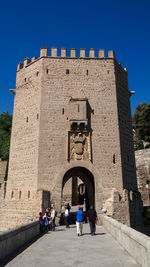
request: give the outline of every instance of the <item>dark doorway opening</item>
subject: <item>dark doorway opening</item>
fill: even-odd
[[[72,207],[76,207],[78,205],[82,205],[84,206],[84,210],[87,211],[91,205],[95,208],[95,191],[94,178],[91,172],[87,169],[83,167],[74,167],[67,171],[63,178],[62,183],[62,207],[69,203]]]

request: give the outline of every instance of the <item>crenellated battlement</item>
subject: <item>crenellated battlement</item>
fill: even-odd
[[[67,53],[67,49],[65,48],[61,48],[60,50],[60,54],[58,54],[58,48],[54,47],[51,47],[49,51],[48,48],[44,47],[40,49],[40,57],[50,56],[52,57],[59,57],[82,58],[105,58],[104,51],[104,49],[99,49],[96,57],[96,53],[95,49],[92,48],[90,49],[89,50],[88,56],[86,56],[86,50],[82,48],[80,49],[79,50],[79,56],[76,55],[78,51],[74,48],[71,48],[69,52],[70,52],[68,56]],[[109,52],[108,50],[108,58],[115,58],[115,56],[114,51],[110,50]],[[50,52],[50,55],[49,54]]]
[[[85,59],[83,58],[90,59],[96,59],[111,58],[115,58],[115,54],[113,50],[108,51],[108,57],[105,57],[104,49],[99,49],[97,52],[95,49],[91,48],[87,53],[85,49],[82,49],[84,48],[79,49],[79,51],[74,48],[70,48],[69,53],[66,48],[61,48],[59,51],[57,47],[52,47],[49,49],[46,47],[42,47],[40,50],[40,56],[39,58],[33,57],[31,61],[29,58],[25,58],[24,60],[24,64],[20,62],[18,63],[17,70],[18,71],[23,68],[27,67],[29,64],[34,62],[39,59],[44,57],[59,58],[72,58],[76,59],[80,58]]]

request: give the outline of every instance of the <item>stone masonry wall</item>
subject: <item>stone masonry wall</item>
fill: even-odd
[[[5,185],[7,185],[4,183],[4,179],[7,165],[7,161],[2,161],[0,158],[0,200],[4,198]]]
[[[137,174],[137,179],[139,191],[140,191],[144,206],[149,205],[150,205],[150,149],[142,149],[144,150],[139,150],[135,151],[136,166]]]
[[[1,186],[4,181],[5,173],[6,171],[7,161],[2,161],[0,158],[0,189],[1,187]]]
[[[116,77],[116,84],[118,108],[118,112],[119,116],[118,115],[119,124],[120,144],[121,152],[122,170],[123,188],[130,190],[137,190],[136,174],[135,161],[134,151],[133,140],[131,115],[130,104],[130,93],[128,89],[128,74],[126,70],[122,69],[121,65],[120,65],[117,61],[115,65]]]
[[[22,68],[21,72],[17,71],[14,105],[12,129],[10,150],[9,163],[6,197],[0,204],[1,229],[6,229],[37,218],[39,212],[42,208],[42,203],[41,190],[37,191],[38,158],[39,131],[40,111],[41,87],[41,77],[42,73],[38,70],[42,70],[41,60],[30,66]],[[4,210],[7,211],[5,218],[3,217]],[[25,63],[29,60],[25,59]]]
[[[21,72],[17,72],[16,87],[16,91],[14,103],[13,120],[11,139],[10,155],[8,176],[8,180],[6,198],[9,199],[28,199],[29,193],[31,199],[36,194],[37,188],[38,157],[39,131],[40,109],[41,87],[41,72],[39,71],[42,67],[40,61],[32,65],[27,68],[23,68]]]
[[[104,188],[108,189],[108,193],[112,187],[113,188],[121,189],[122,187],[121,171],[120,148],[120,144],[118,126],[117,106],[115,86],[114,65],[114,60],[110,59],[96,60],[92,59],[56,58],[44,58],[42,88],[41,111],[40,136],[39,147],[39,168],[38,185],[39,189],[43,184],[45,190],[53,190],[53,184],[55,187],[58,170],[67,162],[68,141],[69,119],[68,105],[70,98],[88,98],[89,103],[94,112],[91,116],[92,140],[92,154],[93,164],[98,171],[101,181],[96,181],[97,185],[96,189],[98,194],[98,192],[101,182]],[[117,159],[115,164],[113,164],[113,154],[115,153]],[[69,70],[69,74],[65,74],[67,69]],[[64,114],[62,114],[62,109],[64,109]],[[85,73],[88,69],[88,75]]]

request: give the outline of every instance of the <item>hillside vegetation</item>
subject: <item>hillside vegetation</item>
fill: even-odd
[[[11,115],[7,112],[3,112],[5,113],[0,114],[0,158],[3,160],[7,160],[8,162],[9,156],[10,140],[11,133],[12,121],[12,115]]]
[[[150,104],[146,103],[142,103],[136,107],[134,115],[132,117],[133,126],[134,136],[134,142],[135,150],[139,149],[148,148],[150,147]]]

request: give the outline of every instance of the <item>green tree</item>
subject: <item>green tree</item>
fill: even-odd
[[[150,142],[150,104],[146,103],[142,103],[136,107],[135,112],[132,118],[133,122],[133,129],[135,130],[135,134],[134,138],[137,145],[137,149],[143,148],[142,147],[143,141],[148,142]]]
[[[5,113],[0,114],[0,158],[3,160],[7,160],[8,162],[9,157],[10,141],[11,132],[12,122],[12,115],[11,115],[7,112],[3,112]]]

